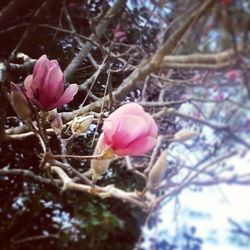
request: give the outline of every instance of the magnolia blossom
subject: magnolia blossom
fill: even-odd
[[[234,81],[239,77],[239,71],[237,70],[229,70],[231,71],[227,72],[226,76],[229,80]]]
[[[119,24],[114,28],[116,29],[113,29],[114,38],[119,42],[121,42],[121,43],[127,40],[127,38],[126,34],[122,28],[120,24]]]
[[[151,150],[154,146],[156,142],[156,138],[158,133],[158,128],[153,118],[149,113],[145,112],[143,108],[138,104],[134,103],[130,103],[122,106],[112,113],[109,116],[105,121],[103,127],[103,134],[101,137],[106,147],[110,149],[114,154],[122,156],[127,155],[141,155],[146,153]]]
[[[232,4],[233,0],[221,0],[221,2],[224,6],[228,6],[228,5]]]
[[[216,102],[222,102],[225,98],[223,93],[219,93],[215,98]]]
[[[38,60],[35,65],[32,75],[27,76],[24,82],[27,97],[40,109],[44,111],[48,111],[72,101],[74,96],[77,92],[78,88],[77,84],[72,84],[67,87],[64,92],[64,79],[63,74],[59,65],[56,60],[49,60],[46,55],[42,55]]]

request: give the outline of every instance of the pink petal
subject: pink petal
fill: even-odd
[[[29,75],[25,78],[24,82],[24,86],[26,91],[26,95],[31,98],[32,97],[33,97],[32,85],[33,81],[33,75]]]
[[[51,110],[52,109],[60,106],[70,102],[71,101],[72,101],[75,95],[78,91],[78,85],[76,84],[70,84],[65,90],[62,96],[54,103],[50,106],[48,110]]]
[[[119,125],[119,120],[118,120],[114,122],[108,118],[104,121],[103,128],[101,129],[103,129],[105,137],[104,139],[105,139],[106,144],[110,145],[111,143],[112,145],[112,138],[115,133],[116,130]]]
[[[149,129],[148,134],[152,136],[153,137],[157,137],[158,133],[158,127],[154,119],[150,114],[146,113],[145,112],[144,118],[146,119]]]
[[[157,138],[149,137],[145,137],[143,138],[138,140],[129,145],[127,148],[119,149],[115,150],[115,153],[118,155],[122,156],[129,155],[133,156],[142,155],[150,151],[155,145],[157,140],[155,139]]]
[[[34,67],[33,71],[33,75],[42,75],[46,69],[47,66],[46,66],[49,62],[49,60],[46,55],[42,55],[37,61]]]
[[[43,110],[51,110],[51,108],[50,107],[56,102],[48,98],[46,98],[46,95],[42,94],[39,96],[39,99],[37,99],[38,105],[38,107],[42,109]]]
[[[104,123],[103,128],[105,143],[109,145],[113,150],[117,151],[125,149],[129,151],[128,146],[139,140],[143,140],[147,137],[156,137],[158,133],[158,128],[152,116],[146,112],[144,110],[139,104],[133,103],[129,103],[122,106],[115,111],[106,119]]]
[[[33,89],[34,82],[33,75],[30,75],[26,77],[24,81],[24,85],[26,92],[25,90],[26,95],[34,104],[40,108],[42,108],[42,107],[39,101],[35,99],[34,94],[36,94],[36,90],[35,92]]]
[[[48,97],[51,99],[57,99],[63,94],[64,86],[63,78],[63,74],[58,64],[50,68],[45,81],[43,85],[43,92],[47,93]]]
[[[100,135],[95,148],[95,154],[100,154],[104,152],[104,150],[105,150],[110,147],[105,143],[104,136],[104,135],[102,132],[101,135]]]
[[[53,72],[56,66],[52,66],[54,67],[49,67],[47,74],[46,72],[46,76],[45,78],[41,85],[41,89],[43,93],[49,93],[50,89],[50,79],[53,74]]]
[[[137,115],[141,115],[145,112],[144,110],[139,104],[135,103],[129,103],[122,106],[117,109],[112,113],[109,116],[109,118],[114,120],[118,119],[124,115],[124,114]]]
[[[112,137],[120,123],[120,120],[123,119],[124,115],[133,115],[140,116],[145,113],[143,109],[139,104],[133,103],[129,103],[122,106],[117,109],[112,113],[109,116],[105,121],[103,126],[103,130],[106,130],[105,139],[108,142],[106,143],[111,143],[112,139]]]
[[[226,74],[226,76],[227,78],[232,81],[235,81],[238,76],[239,75],[237,70],[232,70],[230,71]]]
[[[149,131],[148,126],[145,120],[140,116],[128,115],[124,115],[124,116],[120,118],[118,126],[117,126],[115,131],[111,131],[115,134],[111,135],[112,139],[111,147],[114,149],[122,148],[126,147],[132,142],[138,138],[142,137],[146,135],[147,135],[148,129]],[[104,132],[105,136],[109,133],[109,129],[108,131],[105,126],[104,128]]]
[[[60,69],[60,67],[57,60],[50,60],[48,64],[50,66],[48,67],[58,66]]]

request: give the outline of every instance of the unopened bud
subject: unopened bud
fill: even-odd
[[[61,116],[60,112],[59,114],[56,109],[54,109],[50,111],[47,117],[47,121],[50,123],[51,127],[55,132],[58,136],[60,134],[63,128],[63,124]]]
[[[164,150],[158,158],[157,160],[151,169],[148,176],[147,187],[147,189],[152,189],[160,184],[161,182],[164,178],[168,166],[167,161],[167,150]]]
[[[94,117],[93,115],[90,115],[86,116],[76,117],[73,121],[71,125],[71,129],[72,133],[77,135],[81,135],[88,130],[93,121]]]
[[[95,159],[91,160],[92,177],[92,179],[94,182],[101,178],[103,174],[107,172],[111,162],[111,159]]]
[[[17,85],[13,83],[11,83],[11,101],[13,108],[17,114],[22,120],[26,121],[30,121],[32,118],[32,112],[30,107],[28,101],[25,96]]]
[[[102,155],[102,157],[96,159],[92,159],[91,162],[92,177],[93,181],[95,181],[101,178],[102,175],[107,172],[108,169],[114,155],[111,150],[109,150],[104,142],[103,134],[101,134],[96,145],[93,155]]]
[[[199,134],[195,131],[181,130],[176,133],[175,134],[173,139],[174,141],[178,141],[182,142],[193,138],[194,137],[198,135]]]

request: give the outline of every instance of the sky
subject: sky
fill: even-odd
[[[147,240],[144,244],[145,248],[149,250],[149,240],[151,237],[155,238],[159,241],[164,238],[170,242],[173,242],[176,238],[180,248],[183,243],[182,235],[183,231],[188,232],[191,227],[196,227],[196,231],[195,236],[203,239],[202,250],[244,250],[250,248],[250,240],[248,246],[241,246],[229,240],[232,236],[231,230],[233,227],[228,221],[229,217],[241,225],[244,225],[244,222],[249,221],[250,223],[250,201],[249,197],[250,191],[250,186],[220,184],[215,186],[205,187],[200,191],[192,189],[185,189],[178,197],[178,203],[176,203],[176,199],[173,199],[164,205],[159,214],[161,221],[156,227],[151,230],[144,228],[144,234]],[[237,173],[244,173],[249,172],[250,166],[250,152],[248,152],[244,158],[239,158],[238,155],[227,160],[234,166]]]

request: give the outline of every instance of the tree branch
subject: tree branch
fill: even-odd
[[[35,174],[31,171],[30,170],[16,169],[0,169],[0,176],[19,176],[27,178],[32,180],[38,183],[42,184],[51,185],[57,188],[58,188],[58,184],[62,184],[63,183],[59,180],[53,180],[40,176],[39,176]]]
[[[108,11],[101,22],[97,25],[95,34],[93,33],[91,34],[90,39],[92,40],[96,40],[100,38],[106,31],[107,28],[118,13],[126,1],[127,0],[117,0],[114,4]],[[72,75],[75,71],[81,64],[86,57],[93,48],[93,43],[87,42],[86,42],[85,46],[73,59],[67,67],[64,72],[64,75],[67,83]]]

